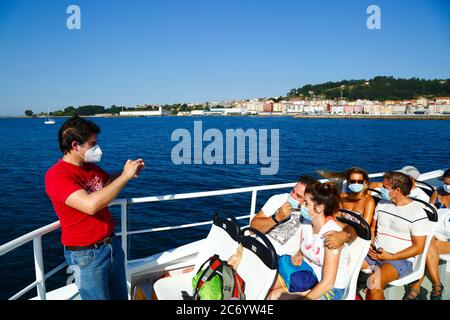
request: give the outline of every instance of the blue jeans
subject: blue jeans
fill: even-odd
[[[117,236],[113,236],[111,244],[102,245],[95,249],[90,249],[78,251],[74,251],[64,250],[65,259],[73,272],[80,294],[82,300],[127,300],[128,296],[125,269],[124,253]]]
[[[337,288],[332,288],[324,295],[319,299],[322,300],[342,300],[343,297],[345,292],[345,289]]]

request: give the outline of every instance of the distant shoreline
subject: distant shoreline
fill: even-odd
[[[443,115],[299,115],[293,116],[294,118],[309,119],[342,119],[349,120],[354,119],[377,120],[450,120],[450,114],[445,114]]]
[[[264,114],[260,115],[230,115],[226,116],[220,115],[196,116],[180,116],[183,117],[191,117],[195,118],[212,117],[234,117],[238,116],[243,117],[262,117],[267,118],[284,116],[301,119],[337,119],[350,120],[354,119],[375,120],[450,120],[450,114],[434,115],[360,115],[339,115],[335,114],[323,115],[294,115],[272,114]],[[81,117],[104,118],[132,118],[155,117],[181,117],[176,115],[154,116],[120,116],[116,115],[106,116],[98,116],[94,115],[92,116],[83,116]],[[46,119],[43,117],[12,116],[11,116],[2,116],[0,119]],[[68,118],[71,116],[56,116],[52,118]]]

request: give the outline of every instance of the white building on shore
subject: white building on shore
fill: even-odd
[[[161,106],[160,106],[158,111],[148,111],[144,110],[140,111],[122,111],[118,114],[121,116],[164,116],[169,115],[172,113],[171,112],[167,110],[163,110]]]

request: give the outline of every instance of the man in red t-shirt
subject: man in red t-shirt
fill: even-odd
[[[67,262],[74,273],[76,283],[79,289],[82,300],[127,299],[128,295],[125,271],[124,254],[118,239],[114,234],[114,221],[107,207],[131,179],[136,178],[144,167],[144,161],[140,159],[127,161],[121,174],[110,176],[93,162],[100,162],[102,153],[96,142],[100,129],[94,122],[75,116],[66,121],[59,130],[58,135],[60,149],[64,154],[62,158],[47,171],[45,178],[46,192],[51,200],[62,227],[62,236],[61,240],[64,247],[64,254]]]

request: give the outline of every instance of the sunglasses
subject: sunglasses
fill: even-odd
[[[350,179],[349,182],[351,184],[364,184],[365,180],[358,180]]]

